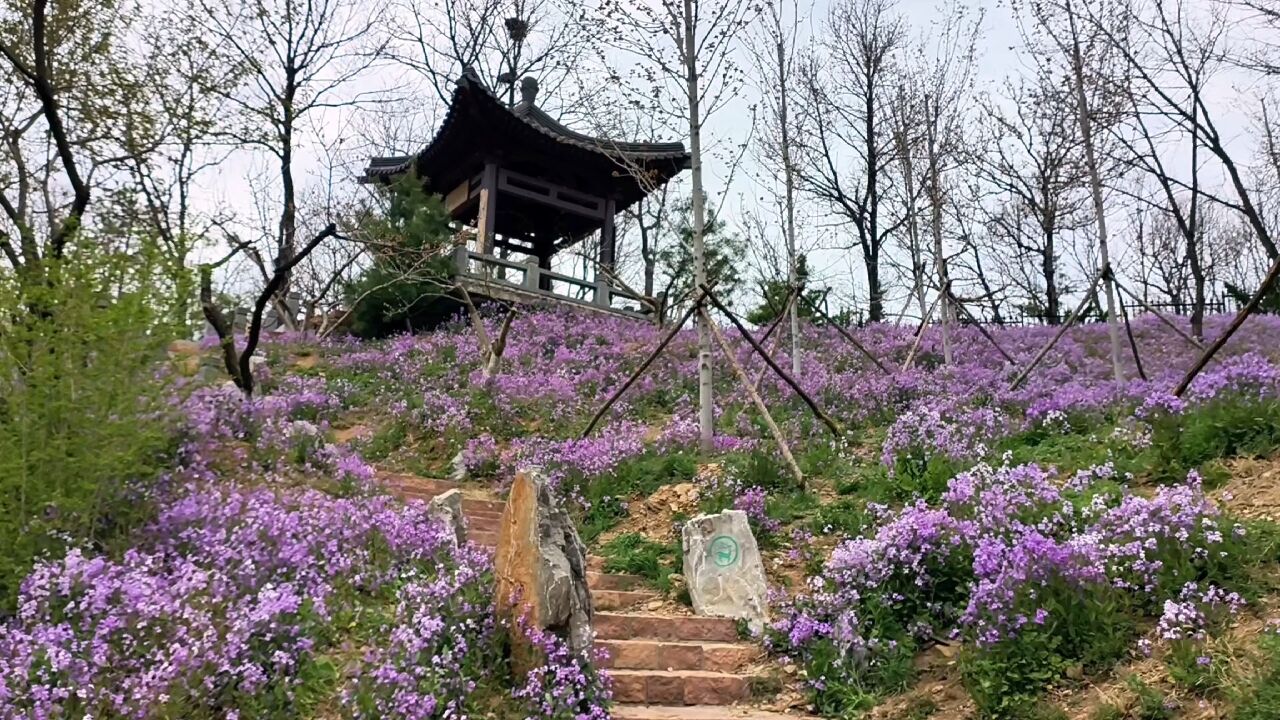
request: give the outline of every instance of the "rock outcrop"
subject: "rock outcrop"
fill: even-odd
[[[576,652],[588,652],[593,642],[592,620],[593,612],[586,571],[586,551],[569,515],[554,498],[544,479],[536,472],[519,472],[509,492],[499,531],[495,560],[496,602],[499,614],[515,626],[522,621],[557,634]],[[518,670],[530,668],[538,660],[516,632],[513,637],[513,657]]]
[[[461,491],[455,488],[441,494],[432,499],[428,505],[428,516],[444,525],[454,537],[457,545],[462,547],[466,542],[466,524],[463,512],[463,495]]]
[[[751,530],[746,513],[738,510],[729,510],[722,513],[695,517],[684,525],[682,535],[684,554],[683,569],[694,611],[700,615],[746,619],[753,631],[759,631],[767,619],[767,585],[758,545]]]

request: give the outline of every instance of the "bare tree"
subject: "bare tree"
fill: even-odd
[[[897,13],[891,0],[838,0],[831,7],[819,53],[806,58],[802,75],[805,123],[810,129],[805,163],[800,172],[801,187],[853,224],[866,273],[869,297],[868,317],[872,322],[884,319],[884,294],[880,272],[885,241],[906,221],[905,215],[891,221],[885,221],[887,173],[895,161],[893,121],[890,107],[896,87],[895,55],[904,49],[907,35],[905,22]]]
[[[222,353],[224,366],[236,386],[248,397],[252,397],[256,387],[253,371],[254,354],[260,341],[266,308],[278,294],[291,269],[302,261],[324,241],[338,235],[337,226],[332,222],[283,263],[277,259],[262,290],[257,294],[242,348],[237,347],[233,324],[218,305],[212,291],[212,273],[221,264],[248,246],[237,246],[220,262],[200,266],[200,301],[205,318],[217,335]]]
[[[126,44],[119,41],[136,17],[107,4],[87,1],[49,4],[48,0],[33,0],[12,5],[13,14],[0,22],[0,129],[5,147],[0,159],[0,253],[24,281],[47,282],[46,263],[61,259],[88,221],[88,209],[95,190],[102,188],[124,154],[109,129],[120,104],[133,103],[138,86]]]
[[[785,258],[786,278],[792,293],[802,292],[798,261],[796,234],[796,193],[799,144],[797,138],[799,130],[793,110],[798,60],[798,33],[802,21],[798,3],[794,1],[767,5],[763,21],[756,24],[747,44],[761,93],[761,105],[763,112],[763,131],[755,135],[758,159],[775,178],[780,177],[783,188],[783,232],[786,250]],[[801,370],[801,353],[799,343],[799,304],[792,302],[788,313],[792,374],[799,374]]]
[[[234,121],[223,134],[238,147],[264,152],[275,160],[279,171],[275,180],[278,212],[275,224],[273,268],[284,273],[275,287],[277,296],[271,300],[281,306],[290,289],[290,274],[296,263],[298,224],[298,185],[295,155],[306,123],[328,110],[351,107],[371,98],[375,91],[353,92],[353,81],[367,69],[378,49],[373,43],[373,31],[383,14],[379,6],[350,0],[234,0],[227,2],[200,0],[194,12],[213,49],[231,65],[244,69],[237,81],[221,91],[229,109],[235,113]]]
[[[1079,227],[1084,196],[1079,192],[1085,180],[1077,125],[1063,83],[1040,67],[1034,77],[1005,82],[1004,98],[983,102],[983,142],[973,160],[977,175],[994,195],[995,205],[985,212],[989,231],[998,247],[1011,247],[1015,254],[1008,273],[1032,299],[1042,298],[1045,321],[1054,325],[1062,320],[1061,296],[1066,292],[1061,278],[1060,257],[1063,245]],[[1024,275],[1028,259],[1033,269]]]
[[[1116,291],[1110,269],[1110,242],[1107,225],[1107,210],[1104,199],[1104,170],[1098,129],[1106,130],[1109,99],[1122,76],[1115,68],[1113,45],[1127,44],[1123,14],[1107,0],[1041,0],[1030,5],[1032,15],[1039,29],[1045,46],[1065,61],[1069,74],[1077,124],[1091,198],[1100,267],[1097,271],[1102,273],[1114,380],[1121,382],[1124,376],[1121,361],[1123,350],[1119,318],[1116,308]],[[1109,43],[1086,18],[1091,13],[1095,16],[1107,15],[1115,43]],[[1076,6],[1076,2],[1090,6],[1083,11]]]
[[[522,77],[531,76],[537,80],[543,97],[559,103],[559,111],[574,114],[586,94],[595,91],[591,85],[579,81],[584,59],[588,58],[595,26],[578,20],[579,9],[561,0],[396,0],[390,8],[395,20],[389,24],[386,55],[423,79],[432,98],[447,106],[456,80],[465,68],[470,68],[492,89],[503,90],[510,104],[516,103],[516,86]]]
[[[707,222],[703,167],[703,127],[706,119],[730,100],[734,89],[742,85],[742,74],[733,61],[733,51],[739,34],[751,20],[756,6],[748,0],[664,0],[654,3],[637,0],[604,0],[598,10],[604,26],[603,39],[612,47],[631,54],[641,61],[631,72],[631,84],[647,86],[654,105],[675,107],[684,112],[689,138],[691,162],[692,247],[694,283],[699,289],[708,283],[704,230]],[[700,446],[709,451],[714,436],[714,405],[712,375],[712,338],[705,313],[698,316]]]
[[[1234,198],[1197,186],[1196,195],[1216,202],[1242,214],[1271,260],[1280,257],[1273,233],[1257,201],[1257,193],[1248,186],[1245,170],[1233,155],[1217,124],[1205,87],[1224,57],[1224,30],[1227,20],[1222,8],[1213,8],[1197,16],[1180,0],[1133,7],[1118,22],[1114,14],[1092,11],[1082,17],[1096,35],[1104,39],[1123,62],[1123,70],[1133,79],[1138,108],[1148,117],[1155,116],[1185,135],[1194,139],[1201,149],[1216,159]],[[1189,181],[1165,172],[1171,186],[1191,191]]]
[[[951,205],[943,175],[961,163],[966,152],[965,126],[968,104],[973,86],[977,41],[981,30],[982,12],[971,18],[964,5],[952,5],[937,36],[922,38],[906,63],[914,70],[903,75],[910,100],[905,114],[916,116],[923,135],[922,149],[927,170],[925,186],[929,206],[935,270],[940,300],[941,331],[945,363],[952,363],[950,328],[955,312],[944,244],[943,217],[947,207]]]

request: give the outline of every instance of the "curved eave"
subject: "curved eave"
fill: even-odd
[[[562,147],[569,148],[582,160],[594,159],[615,166],[614,177],[620,177],[636,170],[648,173],[651,182],[661,185],[692,164],[690,156],[681,142],[659,143],[624,142],[593,137],[571,130],[532,104],[523,102],[511,109],[499,98],[471,71],[467,71],[459,79],[447,114],[430,143],[417,156],[373,157],[360,180],[364,182],[386,182],[416,166],[419,174],[431,185],[429,169],[441,158],[457,155],[457,143],[465,141],[453,138],[456,133],[466,134],[460,127],[482,118],[513,131],[533,130],[538,138],[550,140]],[[639,194],[622,200],[627,205],[643,196],[644,192],[636,181]],[[449,188],[436,188],[437,193]]]

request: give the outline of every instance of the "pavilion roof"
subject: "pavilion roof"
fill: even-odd
[[[589,136],[566,127],[536,105],[534,94],[526,94],[521,102],[511,107],[491,91],[474,72],[467,69],[457,81],[449,109],[433,140],[419,154],[371,158],[361,181],[386,181],[415,168],[431,192],[446,193],[475,169],[479,157],[490,155],[522,158],[530,166],[544,173],[573,173],[579,181],[598,189],[602,181],[612,184],[620,208],[629,205],[690,166],[690,157],[682,142],[653,143],[620,141]]]

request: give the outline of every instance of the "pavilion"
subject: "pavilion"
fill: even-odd
[[[509,107],[469,69],[458,79],[447,115],[430,144],[416,155],[372,158],[361,181],[386,183],[413,171],[429,193],[442,197],[447,212],[459,226],[474,229],[474,248],[461,241],[455,249],[455,279],[474,295],[515,302],[568,301],[614,311],[614,297],[642,300],[610,280],[616,250],[616,214],[635,203],[691,165],[683,143],[636,143],[586,136],[565,126],[537,107],[537,82],[528,76],[520,83],[521,102]],[[553,257],[595,233],[599,235],[595,282],[551,271]],[[509,259],[512,252],[525,257],[519,262]],[[590,301],[578,299],[585,289]],[[519,276],[519,282],[507,279],[509,275]]]

